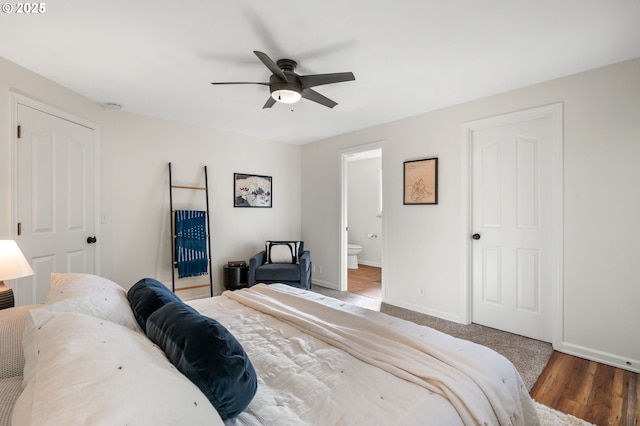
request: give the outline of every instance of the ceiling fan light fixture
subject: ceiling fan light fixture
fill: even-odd
[[[300,93],[294,90],[284,89],[274,90],[271,94],[272,98],[278,102],[289,104],[297,103],[302,97]]]
[[[293,60],[284,58],[275,62],[265,53],[258,51],[253,52],[258,58],[272,73],[268,82],[212,82],[213,85],[246,84],[268,85],[270,90],[270,96],[262,108],[265,109],[273,107],[277,103],[293,104],[304,98],[330,108],[336,107],[337,103],[310,88],[317,86],[355,80],[355,76],[351,72],[331,73],[308,75],[298,75],[295,71],[297,66],[297,62]]]

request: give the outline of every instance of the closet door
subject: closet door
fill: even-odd
[[[19,128],[17,143],[17,228],[19,235],[15,238],[35,272],[34,276],[22,278],[13,286],[17,305],[24,305],[43,302],[49,291],[50,273],[55,272],[73,272],[94,273],[96,264],[95,195],[95,161],[97,137],[95,130],[25,104],[17,103],[17,121]]]

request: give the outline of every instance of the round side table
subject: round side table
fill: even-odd
[[[223,283],[226,290],[235,290],[247,287],[248,285],[248,266],[236,266],[224,265]]]

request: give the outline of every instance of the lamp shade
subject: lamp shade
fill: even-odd
[[[14,240],[0,240],[0,281],[15,279],[35,274]]]
[[[270,79],[270,88],[271,96],[275,101],[288,104],[297,103],[302,97],[302,92],[303,90],[299,81],[298,80],[286,81],[280,80],[277,76],[273,75]]]
[[[273,99],[279,102],[290,104],[298,102],[301,98],[301,94],[299,92],[292,90],[282,89],[280,90],[274,90],[271,95]]]

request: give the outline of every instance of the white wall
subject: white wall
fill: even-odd
[[[15,238],[11,178],[14,168],[11,151],[12,140],[10,90],[14,91],[99,124],[101,132],[101,213],[105,218],[99,235],[101,274],[127,288],[143,277],[155,277],[170,285],[171,279],[170,261],[168,163],[173,162],[175,184],[202,184],[202,165],[207,165],[209,174],[214,292],[222,290],[222,265],[229,260],[245,260],[264,247],[264,239],[299,239],[301,226],[300,147],[272,142],[121,112],[111,111],[67,89],[0,57],[0,91],[5,98],[0,107],[0,239]],[[233,172],[268,175],[273,177],[273,209],[233,208]],[[194,297],[201,292],[185,293],[181,297]]]
[[[120,113],[115,116],[115,132],[111,155],[114,160],[112,181],[114,197],[109,215],[116,244],[113,274],[121,283],[131,285],[144,276],[156,277],[166,283],[171,283],[170,254],[170,231],[168,163],[171,162],[173,183],[179,185],[204,185],[203,166],[208,166],[210,217],[215,290],[222,290],[222,266],[229,260],[248,260],[251,256],[264,248],[264,241],[268,239],[299,239],[301,226],[300,146],[283,144],[131,114]],[[272,176],[273,208],[233,208],[234,172]],[[205,209],[203,192],[174,190],[174,208]],[[181,280],[180,286],[204,281],[202,277],[191,280]],[[180,292],[182,297],[194,297]]]
[[[640,339],[637,326],[640,322],[640,279],[637,272],[640,206],[637,187],[640,179],[640,58],[630,61],[347,134],[302,146],[303,237],[314,246],[314,264],[323,267],[323,273],[314,275],[321,282],[335,288],[339,286],[340,165],[339,150],[383,139],[384,243],[383,298],[388,303],[455,320],[463,317],[460,289],[461,224],[461,124],[468,121],[559,102],[564,103],[564,296],[561,350],[640,371]],[[439,204],[435,206],[403,206],[402,201],[402,161],[439,156]],[[425,297],[417,297],[419,287],[425,287]]]
[[[382,223],[379,206],[380,200],[380,182],[381,158],[352,161],[348,162],[348,202],[348,235],[349,243],[361,245],[364,249],[358,256],[359,263],[371,266],[382,267]],[[376,235],[376,238],[368,238],[370,234]]]

